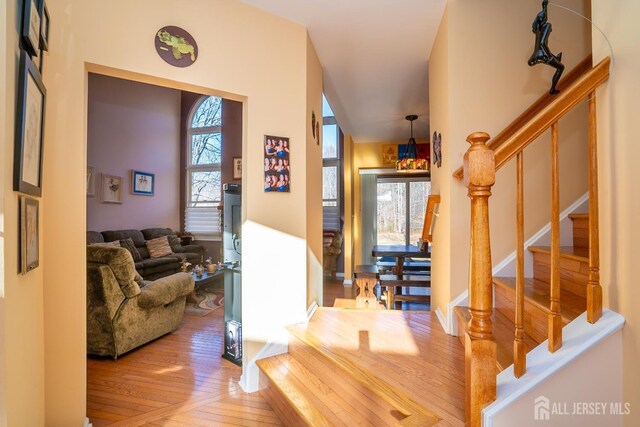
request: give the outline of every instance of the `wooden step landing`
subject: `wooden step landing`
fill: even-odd
[[[513,345],[515,334],[515,326],[513,322],[499,311],[495,308],[491,317],[493,325],[493,335],[496,342],[497,350],[497,367],[500,372],[513,364]],[[466,327],[471,318],[468,306],[456,306],[455,310],[458,320],[458,337],[464,346]],[[539,342],[534,339],[525,332],[524,338],[528,351],[538,346]]]
[[[561,246],[560,249],[560,257],[562,258],[571,259],[582,262],[586,262],[588,265],[589,259],[589,253],[588,249],[579,247],[569,246]],[[546,246],[529,246],[527,249],[533,253],[538,253],[551,254],[551,248]]]
[[[291,335],[288,358],[267,362],[273,364],[279,363],[278,372],[283,373],[283,364],[296,373],[286,374],[305,384],[308,390],[297,388],[295,393],[304,393],[307,403],[319,398],[323,405],[318,405],[324,418],[335,424],[342,423],[364,425],[413,425],[428,426],[441,422],[445,425],[464,425],[464,351],[458,341],[443,332],[435,316],[427,312],[377,311],[360,311],[319,308],[308,324],[295,325],[288,328]],[[275,404],[267,394],[277,395],[271,386],[265,397],[275,410],[291,404],[284,398],[275,396],[279,401]],[[289,425],[316,425],[311,422],[293,419]],[[333,413],[326,413],[328,407]],[[272,383],[277,380],[269,378]]]

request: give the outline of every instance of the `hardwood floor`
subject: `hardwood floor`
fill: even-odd
[[[94,426],[146,426],[281,425],[280,419],[259,393],[245,394],[238,385],[241,373],[241,368],[221,358],[223,342],[223,310],[219,309],[204,317],[185,314],[183,325],[180,329],[121,357],[116,362],[112,359],[90,357],[87,362],[87,413]],[[332,306],[335,298],[353,298],[352,287],[344,287],[342,279],[332,280],[325,277],[324,306]]]
[[[95,427],[107,425],[116,426],[238,426],[281,425],[280,420],[259,393],[245,394],[238,385],[241,373],[241,368],[221,358],[223,330],[223,310],[219,309],[203,317],[185,314],[183,326],[178,330],[123,356],[117,360],[88,358],[87,414]]]

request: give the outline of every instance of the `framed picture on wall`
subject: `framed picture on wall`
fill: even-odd
[[[25,274],[37,268],[39,264],[39,201],[33,198],[24,196],[20,196],[20,213],[19,217],[20,229],[20,274]]]
[[[14,190],[35,196],[41,196],[42,178],[42,164],[43,138],[46,91],[38,70],[25,51],[21,51],[18,93],[18,101],[16,135],[14,155]]]
[[[104,203],[122,203],[122,177],[103,174],[101,176],[101,201]]]
[[[155,174],[143,172],[132,170],[132,194],[140,195],[153,196],[154,194]]]
[[[241,179],[242,177],[242,159],[239,157],[234,157],[233,160],[233,179]]]
[[[23,43],[30,56],[37,56],[38,54],[40,43],[41,17],[38,8],[38,4],[36,0],[24,0],[23,15],[22,30],[21,34]]]
[[[48,8],[45,0],[40,0],[40,14],[41,18],[40,35],[39,46],[42,51],[48,51],[49,32],[50,26],[50,18]]]
[[[290,192],[289,138],[275,136],[265,135],[264,144],[264,174],[265,178],[264,187],[264,192]]]
[[[86,191],[87,196],[92,197],[95,195],[95,168],[91,166],[87,166],[86,179]]]

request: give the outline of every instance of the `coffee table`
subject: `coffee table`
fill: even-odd
[[[192,276],[195,282],[195,286],[196,288],[200,286],[212,284],[216,278],[222,277],[224,274],[224,270],[220,269],[212,273],[205,271],[203,272],[202,276],[196,276],[195,272],[191,272],[191,276]]]

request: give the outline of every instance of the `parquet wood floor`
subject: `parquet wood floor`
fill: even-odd
[[[121,357],[116,361],[105,358],[88,358],[87,413],[94,427],[105,426],[252,426],[281,425],[280,421],[271,408],[258,393],[245,394],[238,385],[241,373],[241,368],[221,358],[223,342],[223,310],[219,309],[203,317],[185,314],[182,328]]]

